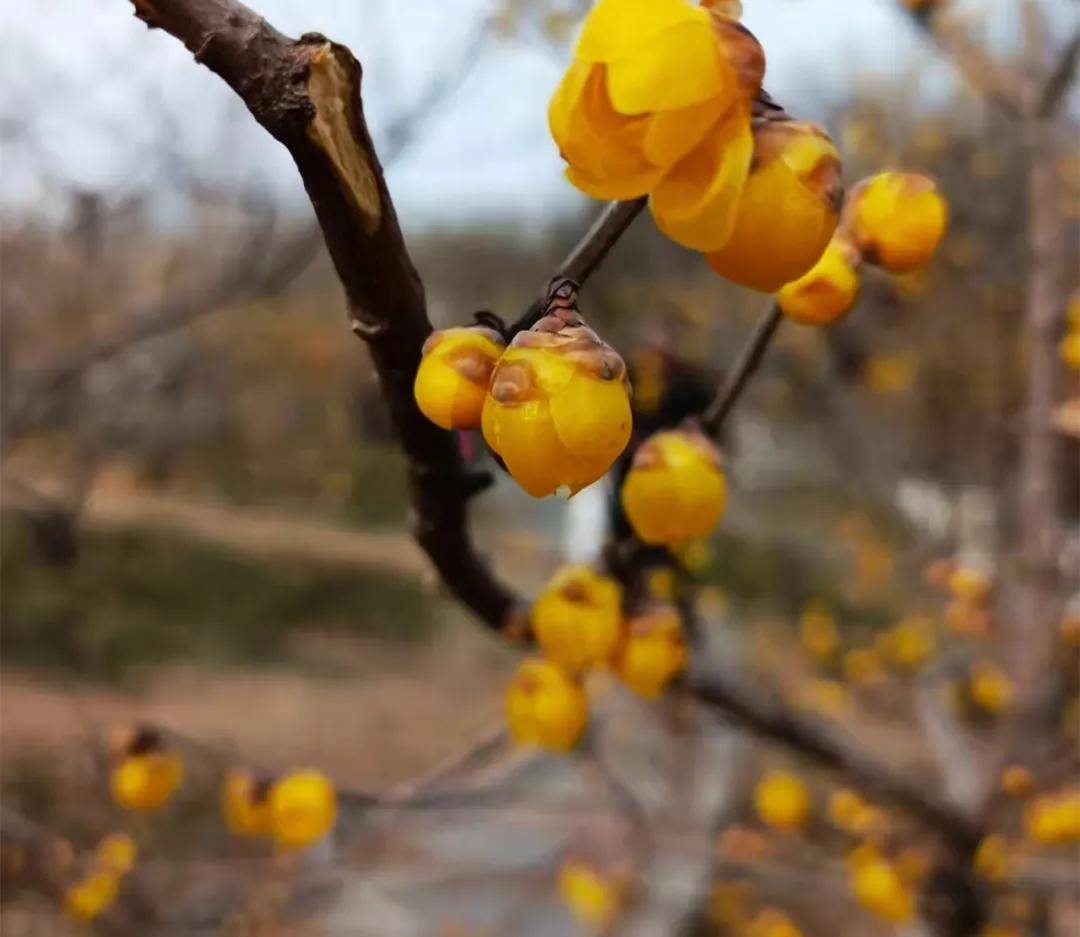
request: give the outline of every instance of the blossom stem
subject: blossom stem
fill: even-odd
[[[782,313],[778,304],[774,301],[758,322],[752,334],[741,350],[735,366],[728,379],[702,414],[700,421],[703,428],[712,436],[716,436],[730,412],[738,401],[750,378],[757,369],[782,319]]]
[[[588,231],[569,253],[557,270],[556,276],[567,277],[582,285],[597,268],[647,203],[647,196],[642,196],[633,200],[609,202]],[[538,297],[528,308],[519,319],[510,326],[509,335],[531,328],[542,315],[542,301]]]

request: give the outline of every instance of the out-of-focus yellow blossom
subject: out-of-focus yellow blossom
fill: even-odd
[[[115,833],[103,837],[98,844],[95,853],[95,862],[100,869],[121,877],[127,874],[133,868],[138,852],[137,845],[129,835],[122,833]]]
[[[825,325],[835,321],[849,311],[858,296],[860,285],[858,270],[860,255],[843,234],[834,234],[817,262],[803,275],[783,285],[777,295],[779,306],[787,317],[804,325]]]
[[[1080,788],[1068,788],[1061,791],[1037,796],[1029,804],[1024,816],[1025,832],[1030,839],[1042,845],[1056,845],[1080,841]]]
[[[809,601],[803,607],[799,616],[799,635],[802,646],[815,661],[824,662],[832,657],[839,645],[839,634],[835,618],[823,603],[816,601]]]
[[[884,394],[897,394],[908,390],[914,383],[918,369],[918,359],[912,351],[904,351],[893,354],[873,353],[866,361],[862,375],[863,384],[871,393]]]
[[[742,924],[748,917],[751,898],[751,890],[748,882],[724,881],[714,884],[710,891],[708,903],[708,918],[716,926],[730,928]]]
[[[241,770],[231,770],[225,776],[222,787],[222,813],[227,828],[235,835],[243,837],[255,837],[271,835],[272,829],[269,795],[272,785],[268,782],[259,782],[249,772]]]
[[[990,661],[978,661],[972,665],[968,682],[968,688],[972,702],[980,709],[991,715],[996,715],[1005,711],[1010,707],[1014,693],[1013,683],[1004,671],[996,664]]]
[[[844,228],[864,257],[891,272],[902,273],[920,267],[930,259],[945,233],[947,222],[947,205],[931,178],[913,173],[886,172],[865,180],[856,186],[845,206]]]
[[[539,498],[563,489],[571,495],[603,476],[628,443],[631,430],[631,415],[626,367],[620,356],[585,325],[575,308],[576,289],[572,281],[562,280],[548,296],[548,313],[531,329],[517,334],[495,367],[483,409],[482,426],[485,440],[502,458],[511,474],[529,494]]]
[[[709,265],[722,276],[734,282],[764,292],[774,292],[807,273],[822,256],[837,225],[843,195],[839,155],[823,128],[803,121],[762,119],[754,121],[754,153],[750,174],[740,196],[734,226],[729,237],[719,244],[710,244],[705,237],[693,244],[668,232],[675,239],[706,252]],[[663,218],[657,217],[658,225],[664,230]]]
[[[936,649],[936,643],[933,620],[922,616],[910,616],[903,619],[887,632],[883,648],[888,658],[896,667],[908,671],[915,670],[932,658]]]
[[[65,912],[71,917],[80,921],[90,921],[95,919],[115,901],[119,888],[119,879],[116,874],[108,871],[97,871],[89,874],[69,886],[64,893],[63,900]]]
[[[990,627],[990,615],[989,610],[979,603],[964,599],[954,598],[947,605],[944,614],[944,620],[949,629],[955,633],[975,637],[983,637],[988,634]]]
[[[580,684],[551,662],[539,659],[527,659],[520,664],[508,688],[506,700],[507,717],[511,736],[520,744],[533,745],[557,752],[568,752],[574,747],[586,726],[588,719],[588,701]]]
[[[323,838],[333,826],[336,818],[336,797],[333,784],[318,770],[302,770],[287,774],[274,782],[268,796],[271,834],[278,846],[288,849],[302,849]]]
[[[602,0],[589,12],[574,50],[574,59],[551,100],[548,112],[550,131],[567,165],[568,180],[592,198],[628,199],[652,192],[665,177],[697,179],[700,163],[732,163],[724,174],[736,194],[748,171],[750,155],[749,106],[759,89],[764,72],[764,54],[756,40],[718,5],[714,11],[679,0]],[[685,212],[691,209],[690,200],[707,201],[697,185],[687,186]],[[734,139],[737,153],[725,160],[722,150]]]
[[[651,597],[669,603],[675,599],[676,585],[675,571],[669,567],[658,567],[648,571],[645,578],[647,591]]]
[[[495,330],[477,326],[442,330],[432,333],[423,345],[422,356],[414,384],[414,396],[421,411],[433,422],[445,429],[475,429],[481,426],[481,416],[492,372],[504,349],[504,342]]]
[[[746,937],[802,937],[802,932],[787,915],[778,909],[772,908],[765,908],[754,917],[746,926],[743,933]]]
[[[890,922],[899,923],[909,920],[915,913],[915,896],[912,890],[903,880],[895,867],[889,860],[872,850],[868,850],[857,856],[849,856],[849,869],[851,890],[857,902],[874,915]]]
[[[660,404],[664,389],[664,359],[659,350],[650,347],[636,349],[633,353],[633,376],[632,405],[635,412],[645,414],[655,413]]]
[[[646,698],[657,698],[671,681],[685,669],[688,656],[687,646],[677,609],[670,604],[657,602],[626,622],[626,636],[617,660],[616,669],[621,680],[635,693]]]
[[[726,502],[726,486],[719,453],[709,440],[698,431],[681,429],[655,433],[638,448],[622,488],[621,496],[623,507],[636,534],[644,543],[673,545],[708,535],[722,516]]]
[[[584,926],[593,930],[601,931],[610,926],[614,920],[620,906],[620,890],[617,884],[586,863],[569,860],[561,866],[558,879],[559,890],[563,902]]]
[[[1062,361],[1070,368],[1074,370],[1080,370],[1080,330],[1072,330],[1063,338],[1059,344],[1059,351]]]
[[[1059,632],[1062,643],[1067,647],[1072,648],[1080,647],[1080,604],[1074,599],[1070,606],[1066,608],[1059,623]]]
[[[992,834],[982,839],[975,852],[973,859],[973,865],[977,873],[992,882],[1001,882],[1010,876],[1015,864],[1015,857],[1003,836],[996,834]]]
[[[1003,792],[1014,799],[1022,799],[1028,797],[1035,789],[1035,780],[1030,771],[1025,766],[1013,764],[1006,767],[1002,773],[1000,785]]]
[[[798,775],[783,771],[770,771],[759,780],[755,787],[753,796],[755,809],[761,821],[771,828],[783,831],[794,831],[802,828],[810,814],[810,794],[806,785]]]
[[[844,686],[836,681],[815,679],[810,681],[801,689],[798,699],[803,707],[820,715],[833,718],[839,718],[847,708],[848,698],[847,692]]]
[[[913,846],[902,849],[895,857],[894,866],[901,879],[905,884],[917,886],[927,875],[931,866],[930,858],[925,851]]]
[[[693,573],[700,573],[707,569],[712,562],[714,557],[712,545],[707,537],[690,539],[677,545],[673,550],[682,568]]]
[[[844,654],[841,665],[845,677],[851,682],[857,684],[869,684],[879,681],[885,674],[878,654],[871,648],[855,648]]]
[[[717,846],[720,853],[729,858],[744,862],[750,862],[761,859],[769,855],[772,849],[768,839],[759,831],[736,824],[728,827],[720,835]]]
[[[888,583],[892,575],[896,559],[891,549],[885,544],[868,538],[854,545],[855,577],[855,584],[857,591],[866,592],[881,588]]]
[[[143,811],[155,811],[166,804],[181,781],[183,774],[183,766],[179,755],[166,751],[148,751],[124,756],[111,771],[110,784],[113,799],[125,809]]]
[[[985,571],[973,566],[963,566],[954,570],[950,576],[948,582],[949,589],[955,598],[973,602],[981,601],[987,597],[991,588],[991,580]]]
[[[854,836],[867,836],[885,831],[888,825],[888,816],[883,810],[867,802],[856,792],[850,789],[844,788],[838,790],[830,797],[827,808],[830,819],[838,828]]]
[[[621,626],[621,589],[615,581],[584,565],[572,565],[561,568],[552,578],[533,604],[530,617],[532,629],[543,652],[552,661],[571,673],[599,665],[609,660],[618,643]]]

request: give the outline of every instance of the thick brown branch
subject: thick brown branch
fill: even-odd
[[[496,630],[517,619],[515,597],[496,581],[469,541],[466,503],[484,482],[467,471],[452,435],[431,424],[417,409],[411,392],[422,344],[431,330],[423,287],[405,245],[392,202],[365,122],[360,95],[361,68],[348,49],[314,33],[292,41],[236,0],[131,0],[140,19],[175,36],[242,98],[256,120],[289,150],[304,182],[346,296],[353,328],[368,344],[393,421],[409,464],[419,541],[456,597]]]

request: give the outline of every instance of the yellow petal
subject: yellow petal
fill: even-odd
[[[731,109],[704,141],[673,167],[655,188],[650,197],[650,208],[657,225],[668,237],[688,247],[701,251],[717,250],[727,242],[733,230],[741,191],[747,179],[753,150],[753,140],[747,111],[738,106]]]
[[[574,58],[589,62],[610,62],[630,55],[649,43],[656,41],[661,34],[672,27],[689,22],[699,22],[706,12],[692,6],[684,0],[600,0],[589,13],[585,20],[574,53]]]
[[[731,106],[730,101],[723,95],[713,97],[685,108],[659,111],[649,117],[643,142],[643,154],[654,166],[669,167],[692,150],[707,134],[712,132],[715,124]]]
[[[580,370],[576,370],[565,390],[551,395],[550,411],[556,431],[563,445],[577,457],[604,459],[609,466],[624,449],[630,437],[632,419],[627,390],[622,380],[600,380]]]

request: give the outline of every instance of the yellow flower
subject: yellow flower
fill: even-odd
[[[564,903],[584,926],[599,931],[606,929],[614,920],[619,908],[620,901],[619,888],[610,880],[585,863],[567,860],[560,869],[558,880],[559,891]]]
[[[907,921],[915,914],[915,900],[910,888],[906,886],[891,862],[877,855],[869,855],[851,863],[851,888],[857,902],[873,914],[885,920],[896,923]]]
[[[801,829],[808,818],[810,810],[810,793],[804,782],[796,774],[780,771],[771,771],[764,775],[758,782],[754,790],[754,805],[759,818],[769,827],[783,831],[795,831]]]
[[[891,394],[902,393],[911,387],[915,380],[918,368],[918,359],[912,351],[902,351],[894,354],[879,353],[870,355],[865,364],[862,377],[865,387],[872,392],[882,394]]]
[[[126,810],[153,811],[162,807],[170,798],[183,777],[183,766],[179,755],[165,751],[149,751],[144,753],[125,755],[112,771],[110,781],[111,790],[114,800]]]
[[[1027,798],[1035,789],[1035,781],[1030,771],[1025,766],[1013,764],[1006,767],[1002,773],[1000,784],[1002,791],[1010,797],[1017,799]]]
[[[493,330],[477,326],[442,330],[432,333],[423,345],[422,356],[414,384],[414,396],[422,413],[443,429],[474,429],[480,427],[482,410],[492,372],[504,349],[502,338]]]
[[[843,656],[842,667],[845,677],[851,682],[857,684],[868,684],[876,682],[883,676],[881,662],[876,652],[870,648],[857,648],[849,651]]]
[[[973,859],[973,865],[977,873],[990,881],[1001,882],[1008,877],[1014,866],[1014,858],[1004,837],[994,834],[982,839],[975,852]]]
[[[884,831],[888,825],[888,816],[883,810],[868,803],[856,792],[850,789],[843,788],[838,790],[830,797],[827,808],[830,819],[835,826],[848,833],[857,836],[867,836]]]
[[[853,190],[845,208],[844,228],[864,257],[891,272],[902,273],[920,267],[930,259],[945,233],[947,222],[947,205],[931,178],[918,174],[894,172],[885,172],[863,181]]]
[[[122,833],[115,833],[102,838],[95,851],[95,862],[102,871],[109,872],[116,876],[124,876],[133,868],[138,852],[137,845],[131,837]]]
[[[695,240],[679,237],[665,228],[664,219],[658,216],[656,221],[664,232],[690,247],[707,251],[706,260],[717,273],[734,282],[764,292],[774,292],[809,271],[823,254],[837,225],[842,199],[839,155],[823,128],[803,121],[762,119],[753,123],[754,150],[751,170],[739,198],[735,221],[730,236],[717,244],[705,236]]]
[[[686,644],[677,610],[669,604],[657,603],[645,611],[628,620],[626,637],[616,663],[617,672],[624,683],[634,692],[646,698],[657,698],[665,688],[686,666],[688,654]]]
[[[575,746],[588,721],[588,701],[580,684],[553,663],[539,659],[528,659],[521,663],[507,691],[506,708],[510,734],[518,744],[533,745],[556,752],[568,752]]]
[[[268,795],[271,833],[279,846],[292,849],[305,847],[323,838],[333,826],[336,818],[336,799],[333,785],[321,772],[314,770],[302,770],[282,777],[273,784]]]
[[[621,624],[621,590],[616,582],[586,566],[566,566],[559,570],[533,604],[531,611],[532,629],[544,654],[552,661],[573,674],[608,661],[619,642]]]
[[[745,930],[745,937],[802,937],[802,932],[786,914],[776,908],[765,908],[749,922]]]
[[[518,333],[495,367],[481,417],[484,437],[493,450],[501,456],[511,474],[529,494],[540,498],[562,489],[571,495],[603,476],[628,443],[631,430],[631,414],[625,364],[618,354],[583,323],[573,306],[576,286],[566,279],[557,285],[549,300],[550,312],[530,330]],[[566,304],[552,309],[552,304],[562,301]]]
[[[821,662],[828,660],[835,652],[839,644],[839,635],[835,618],[822,602],[812,601],[805,604],[799,615],[799,635],[802,646],[814,660]]]
[[[743,114],[758,90],[764,71],[764,53],[752,35],[724,14],[678,0],[600,0],[586,17],[570,66],[549,104],[549,127],[567,165],[567,179],[585,193],[599,199],[628,199],[651,192],[664,175],[696,148],[706,147],[718,134],[718,121],[736,108]],[[748,117],[743,117],[745,135],[749,138]],[[743,179],[750,160],[747,152]]]
[[[884,648],[887,656],[894,665],[901,669],[909,671],[915,670],[932,657],[936,649],[936,644],[933,623],[930,619],[919,616],[912,616],[902,620],[888,632]]]
[[[949,589],[955,598],[971,602],[981,601],[988,595],[991,587],[991,580],[985,572],[975,567],[968,566],[955,569],[949,577],[948,582]]]
[[[1059,344],[1059,351],[1062,361],[1070,368],[1074,370],[1080,370],[1080,330],[1073,329],[1063,338]]]
[[[836,321],[852,307],[859,293],[860,279],[858,272],[860,255],[843,235],[835,234],[814,266],[800,277],[782,286],[776,295],[781,309],[791,320],[808,325],[824,325]]]
[[[271,835],[271,814],[269,796],[271,785],[258,782],[249,772],[238,770],[231,770],[225,776],[222,787],[222,812],[227,828],[235,835],[243,837],[253,837]]]
[[[798,701],[801,706],[822,716],[837,718],[843,714],[847,707],[848,701],[847,692],[843,685],[833,680],[816,680],[809,680],[801,690],[798,697]]]
[[[72,918],[82,921],[95,920],[115,899],[119,889],[119,879],[114,873],[107,871],[98,871],[89,874],[68,887],[64,894],[63,900],[65,912]]]
[[[1011,704],[1014,691],[1013,683],[999,666],[989,661],[977,661],[971,668],[968,685],[971,700],[986,713],[993,715],[999,714],[1007,710]]]
[[[621,496],[623,507],[636,534],[644,543],[672,545],[709,534],[721,517],[726,503],[726,486],[718,451],[700,432],[686,430],[671,430],[654,434],[638,448],[622,488]]]
[[[1071,788],[1057,793],[1040,795],[1032,800],[1024,814],[1025,831],[1030,839],[1043,845],[1056,845],[1080,840],[1080,788]]]

